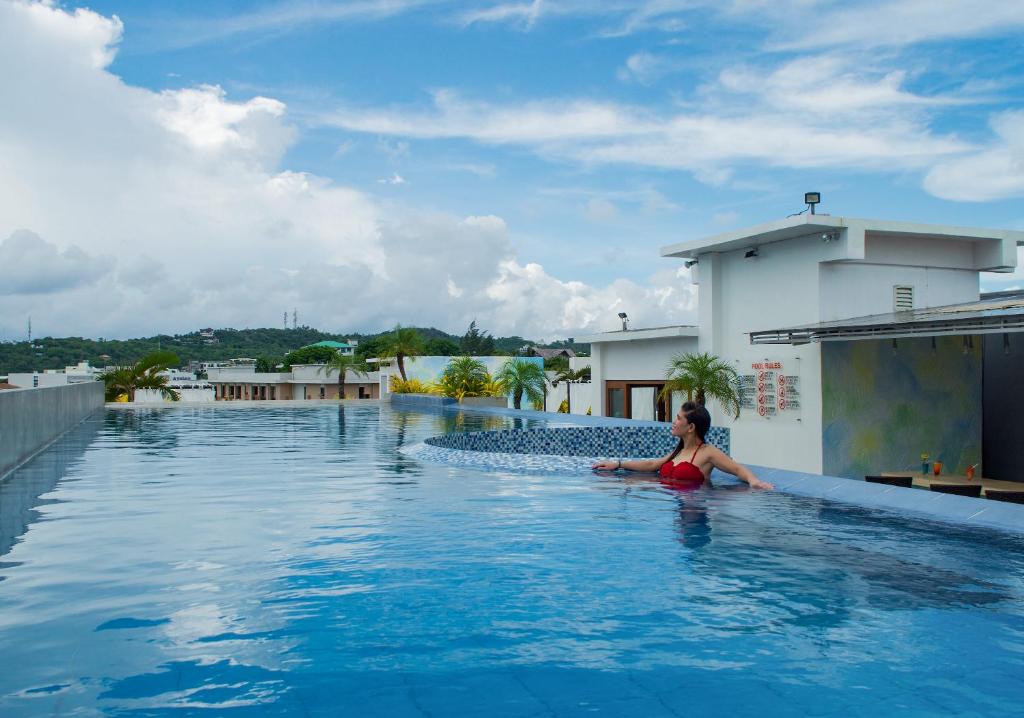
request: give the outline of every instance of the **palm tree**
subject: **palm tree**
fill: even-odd
[[[521,403],[524,392],[529,402],[536,404],[544,399],[545,374],[541,366],[534,362],[510,359],[501,368],[493,378],[504,387],[505,391],[513,395],[514,409],[521,409]]]
[[[368,364],[360,358],[353,355],[344,355],[337,351],[333,355],[326,364],[320,367],[318,373],[330,372],[332,370],[336,370],[339,375],[339,399],[344,399],[344,389],[346,381],[346,376],[348,372],[366,377],[370,370]]]
[[[738,419],[740,412],[740,397],[738,376],[734,367],[718,357],[709,353],[687,353],[673,358],[668,366],[666,375],[667,381],[661,393],[664,398],[675,392],[685,392],[689,401],[695,401],[697,405],[703,407],[709,398],[717,401]]]
[[[571,413],[571,408],[570,387],[572,383],[576,383],[589,382],[591,373],[589,366],[579,370],[573,370],[567,367],[559,369],[551,383],[552,387],[556,387],[560,382],[566,382],[566,413]]]
[[[165,350],[148,354],[131,366],[115,367],[100,375],[105,384],[105,397],[107,401],[116,401],[119,396],[126,395],[129,402],[133,402],[138,389],[157,389],[166,398],[177,402],[180,398],[180,393],[168,386],[168,377],[160,373],[179,363],[178,357],[172,352]]]
[[[494,389],[491,377],[483,363],[469,356],[460,356],[450,360],[437,383],[441,394],[461,400],[467,396],[484,396]]]
[[[396,325],[394,332],[385,338],[381,358],[395,358],[403,381],[408,381],[404,366],[404,358],[409,357],[422,356],[424,348],[424,340],[418,331],[413,328],[404,328],[400,325]]]

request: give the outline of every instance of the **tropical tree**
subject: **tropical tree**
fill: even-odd
[[[160,373],[179,363],[177,355],[170,351],[164,350],[150,353],[132,365],[115,367],[101,374],[100,379],[105,383],[105,397],[107,401],[115,401],[122,396],[126,396],[129,403],[133,402],[138,389],[155,389],[160,391],[164,398],[174,401],[180,400],[180,393],[168,386],[168,377]]]
[[[487,332],[479,330],[474,319],[470,324],[465,335],[462,338],[460,342],[460,350],[464,355],[481,356],[486,356],[493,355],[496,349],[494,337]]]
[[[459,356],[451,359],[437,382],[437,390],[444,395],[461,400],[465,397],[484,396],[492,395],[496,391],[502,392],[502,388],[496,387],[484,364],[470,356]]]
[[[709,353],[687,353],[675,357],[670,361],[666,375],[667,381],[661,393],[664,398],[675,392],[682,392],[687,394],[688,401],[694,401],[699,406],[705,406],[708,399],[715,399],[729,412],[738,418],[740,413],[740,396],[738,375],[734,367],[718,357]]]
[[[346,375],[350,372],[355,375],[367,376],[370,370],[369,365],[359,357],[350,355],[344,355],[335,350],[333,356],[329,358],[326,364],[319,368],[318,373],[329,372],[333,370],[337,371],[339,375],[339,398],[344,400],[345,396],[344,388],[346,381]]]
[[[559,369],[551,383],[553,387],[557,387],[559,383],[565,382],[566,386],[566,397],[565,401],[566,411],[562,413],[571,413],[571,395],[570,388],[572,383],[584,383],[590,381],[591,373],[589,366],[579,370],[574,370],[566,367]],[[562,411],[560,406],[559,411]]]
[[[536,363],[522,360],[510,359],[503,365],[494,378],[507,392],[512,394],[514,409],[521,409],[521,402],[524,394],[531,403],[535,405],[539,402],[543,402],[546,378],[542,367]]]
[[[405,357],[423,356],[424,342],[421,334],[415,328],[404,328],[397,324],[392,333],[387,336],[380,353],[381,358],[395,358],[403,381],[407,381],[408,378],[405,371],[404,362]]]

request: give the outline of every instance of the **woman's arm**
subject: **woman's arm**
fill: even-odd
[[[625,469],[638,472],[657,472],[660,468],[669,458],[672,454],[670,452],[663,457],[656,459],[609,460],[601,461],[594,464],[591,469],[610,470]]]
[[[770,489],[775,489],[773,484],[759,480],[748,468],[738,463],[719,449],[712,447],[709,458],[714,467],[732,475],[749,484],[751,488]]]

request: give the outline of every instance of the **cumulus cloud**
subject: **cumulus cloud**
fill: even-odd
[[[47,294],[70,289],[95,282],[107,273],[109,258],[91,256],[78,247],[71,246],[62,250],[28,230],[18,230],[11,234],[0,246],[0,298],[4,294]]]
[[[1024,110],[1002,112],[992,119],[991,124],[995,136],[991,144],[980,151],[967,156],[953,159],[940,163],[929,172],[925,179],[925,189],[942,198],[965,201],[988,201],[1024,196]]]
[[[0,318],[30,315],[43,332],[111,337],[192,330],[200,326],[276,326],[283,310],[296,308],[305,322],[331,330],[381,329],[397,322],[460,329],[474,317],[496,332],[548,338],[602,328],[607,306],[624,301],[651,308],[650,316],[660,322],[665,309],[680,317],[693,310],[684,300],[666,308],[660,298],[677,292],[685,299],[687,279],[667,275],[653,278],[649,287],[621,281],[605,288],[564,281],[517,257],[509,229],[500,217],[485,215],[459,218],[389,203],[281,164],[297,135],[284,104],[270,97],[233,98],[215,84],[157,93],[127,84],[108,70],[123,30],[120,22],[87,10],[69,12],[54,4],[0,2],[0,67],[15,69],[0,75],[0,236],[26,226],[39,236],[19,234],[5,242],[0,294]],[[27,261],[47,266],[34,276],[22,271]],[[643,309],[630,311],[642,322]]]

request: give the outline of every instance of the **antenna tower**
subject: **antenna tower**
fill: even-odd
[[[297,309],[293,308],[292,319],[292,323],[293,327],[291,328],[296,329],[297,327]]]

